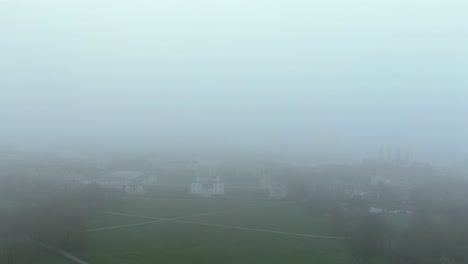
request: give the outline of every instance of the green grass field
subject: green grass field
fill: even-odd
[[[38,264],[73,264],[75,263],[61,256],[53,254],[49,254],[41,258]]]
[[[208,224],[213,224],[217,226],[199,225],[192,223],[165,221],[157,223],[104,230],[88,233],[87,244],[84,251],[74,253],[79,257],[92,264],[143,264],[166,263],[178,264],[189,263],[331,263],[336,264],[365,263],[348,258],[343,240],[337,239],[324,239],[300,236],[292,234],[263,232],[262,230],[318,235],[331,235],[326,218],[319,215],[315,216],[305,213],[299,204],[276,201],[247,201],[204,199],[180,200],[136,197],[124,199],[120,204],[112,206],[109,211],[125,214],[138,215],[159,218],[189,217],[180,220]],[[88,222],[88,228],[92,229],[154,221],[152,219],[103,213]],[[53,259],[40,263],[67,263]],[[247,230],[232,228],[234,226],[261,230]],[[380,263],[375,261],[366,263]]]
[[[78,256],[91,263],[114,264],[125,263],[145,264],[160,263],[271,263],[348,263],[343,241],[312,238],[235,229],[223,227],[202,226],[185,223],[162,222],[153,224],[88,233],[87,249]],[[328,225],[323,217],[313,217],[304,213],[300,206],[291,203],[262,201],[258,202],[201,199],[189,200],[180,200],[137,198],[129,198],[109,210],[121,213],[164,218],[181,217],[202,214],[207,214],[183,220],[213,224],[273,230],[287,232],[328,235]],[[151,221],[143,218],[105,214],[97,217],[89,223],[89,229]],[[243,210],[233,211],[241,208],[250,208]]]

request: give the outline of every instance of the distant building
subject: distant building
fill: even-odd
[[[384,211],[383,209],[379,208],[370,207],[369,210],[370,213],[383,213]]]
[[[387,148],[381,148],[380,147],[378,161],[383,162],[392,163],[402,165],[409,165],[410,161],[410,157],[409,150],[408,148],[403,148],[403,149],[399,147],[394,149],[393,149],[389,147]]]
[[[410,156],[409,151],[410,150],[406,149],[405,148],[403,156],[403,160],[405,164],[409,164],[410,162]]]
[[[381,184],[389,185],[394,184],[392,180],[388,178],[381,175],[375,175],[377,176],[372,176],[370,180],[371,180],[371,185],[383,185]]]
[[[383,213],[388,214],[411,214],[412,212],[412,211],[404,209],[387,210],[380,208],[370,207],[369,210],[370,213],[383,214]]]
[[[133,194],[140,195],[144,194],[144,188],[143,186],[145,181],[143,173],[135,171],[119,171],[104,175],[93,180],[84,180],[83,182],[84,184],[95,183],[104,188],[109,188],[119,190],[129,194]]]
[[[282,199],[286,197],[287,195],[287,186],[282,184],[273,184],[269,186],[269,195],[271,198],[278,199]]]
[[[400,148],[397,148],[395,157],[395,161],[397,164],[401,164],[402,162],[402,152]]]
[[[288,190],[286,180],[282,178],[278,177],[272,178],[274,177],[265,176],[260,178],[260,186],[264,189],[265,189],[269,197],[275,199],[282,199],[286,197],[287,196],[287,192]]]
[[[212,178],[204,177],[197,177],[195,182],[191,184],[191,193],[193,194],[205,196],[222,195],[224,194],[224,183],[222,183],[219,176],[217,177],[210,177]]]

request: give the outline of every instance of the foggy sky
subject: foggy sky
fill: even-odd
[[[468,160],[468,2],[463,0],[394,0],[390,1],[350,0],[313,1],[305,0],[271,1],[254,0],[0,0],[0,144],[11,144],[24,148],[55,149],[85,146],[162,147],[255,150],[267,153],[295,153],[306,156],[315,153],[348,159],[376,156],[380,146],[409,147],[414,156],[429,160],[453,161]]]

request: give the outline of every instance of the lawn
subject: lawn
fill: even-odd
[[[154,263],[285,263],[347,263],[344,249],[340,242],[335,240],[321,240],[299,237],[283,236],[275,234],[261,233],[212,227],[202,227],[179,223],[165,222],[153,225],[133,227],[126,229],[111,230],[91,234],[89,238],[88,249],[80,256],[91,263],[123,263],[147,264]]]
[[[400,234],[400,233],[405,231],[410,225],[411,217],[411,215],[405,214],[387,214],[383,216],[386,223],[389,228],[389,232],[393,233],[396,235]]]
[[[48,255],[44,256],[43,256],[37,264],[77,264],[61,256],[53,254]]]
[[[87,233],[87,242],[83,251],[71,253],[92,264],[143,264],[166,263],[176,264],[195,263],[306,263],[343,264],[386,263],[381,260],[358,261],[348,257],[344,241],[340,239],[329,239],[309,237],[303,235],[333,236],[326,217],[308,213],[299,203],[279,201],[253,201],[210,199],[176,199],[141,197],[128,197],[88,221],[87,229],[98,229],[112,227],[118,228],[101,230]],[[70,262],[59,256],[51,255],[42,259],[40,264],[66,264]],[[395,215],[386,220],[399,229],[405,225],[406,220]],[[137,225],[132,224],[156,221],[153,217],[167,219],[156,223]],[[186,222],[166,221],[172,218],[176,218]],[[111,212],[127,215],[109,214]]]
[[[181,264],[186,263],[330,263],[336,264],[351,263],[347,256],[343,241],[331,239],[323,239],[237,229],[227,227],[194,225],[195,224],[164,221],[157,223],[88,233],[88,241],[85,250],[76,254],[81,258],[91,263],[110,264],[142,264],[165,263]],[[114,212],[163,218],[170,218],[200,215],[182,220],[212,224],[242,227],[285,232],[325,235],[331,235],[325,218],[306,214],[298,204],[275,201],[248,201],[205,199],[179,199],[128,198],[108,210]],[[107,214],[103,213],[88,223],[89,228],[99,228],[151,221],[151,219]]]

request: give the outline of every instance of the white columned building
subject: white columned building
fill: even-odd
[[[222,183],[219,177],[213,178],[207,178],[197,177],[195,182],[191,184],[191,193],[194,194],[205,196],[222,195],[224,194],[224,183]]]

